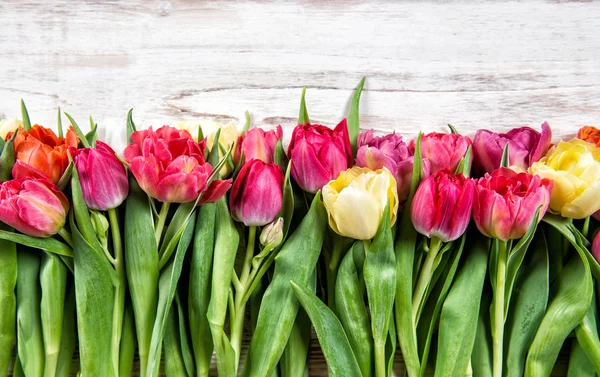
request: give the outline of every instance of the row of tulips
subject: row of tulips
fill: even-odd
[[[450,133],[429,133],[407,143],[399,134],[376,135],[372,130],[359,133],[359,102],[364,79],[354,93],[348,117],[332,128],[310,122],[303,91],[299,115],[287,152],[283,149],[281,126],[269,131],[251,125],[249,114],[241,133],[233,123],[222,125],[205,121],[137,130],[130,110],[126,125],[129,144],[120,157],[96,136],[97,126],[91,118],[87,135],[67,113],[71,125],[64,134],[59,108],[57,132],[32,123],[22,102],[22,121],[0,120],[0,375],[6,375],[12,362],[15,377],[70,376],[74,351],[78,344],[81,376],[131,376],[134,357],[138,354],[140,376],[155,377],[164,369],[167,376],[208,376],[214,356],[219,376],[284,377],[305,376],[313,327],[333,377],[391,377],[395,352],[401,351],[409,377],[424,376],[426,368],[433,368],[435,376],[549,376],[563,345],[570,349],[569,376],[593,376],[600,373],[599,307],[600,239],[596,219],[600,210],[600,130],[584,126],[575,139],[553,145],[550,126],[516,128],[505,134],[480,129],[472,140],[450,127]],[[247,357],[242,358],[242,338],[249,338]]]

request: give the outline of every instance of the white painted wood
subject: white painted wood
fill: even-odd
[[[599,2],[532,1],[528,2],[399,2],[379,0],[365,1],[272,1],[250,2],[198,1],[34,1],[0,0],[0,111],[9,117],[20,116],[19,99],[24,97],[34,122],[55,126],[57,105],[72,115],[85,127],[90,113],[100,125],[101,137],[120,151],[125,145],[125,113],[133,106],[135,122],[141,127],[207,117],[242,121],[245,109],[251,111],[255,124],[271,127],[282,123],[288,140],[297,117],[301,88],[306,85],[308,110],[312,120],[333,126],[346,114],[349,97],[362,75],[368,76],[361,104],[361,127],[387,131],[396,130],[410,139],[420,130],[442,130],[448,122],[469,135],[479,128],[506,130],[512,127],[550,122],[556,139],[573,136],[585,123],[600,126],[600,40],[598,34]],[[311,353],[311,375],[322,375],[326,369],[316,347]],[[557,375],[565,375],[563,357]]]

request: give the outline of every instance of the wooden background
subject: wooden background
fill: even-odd
[[[241,121],[245,110],[252,112],[254,123],[265,127],[284,126],[287,140],[296,121],[301,87],[308,86],[307,105],[312,121],[334,126],[346,113],[350,93],[363,75],[368,76],[361,104],[361,126],[414,137],[419,130],[443,130],[448,122],[469,135],[479,128],[503,130],[522,125],[538,126],[548,120],[556,138],[573,136],[582,124],[600,125],[600,3],[571,1],[493,2],[466,1],[448,2],[336,1],[252,2],[140,0],[119,1],[0,1],[0,111],[7,117],[19,116],[19,98],[26,101],[33,122],[54,127],[58,105],[85,126],[90,113],[100,126],[101,136],[120,151],[125,143],[124,125],[127,109],[134,107],[134,121],[143,128],[203,117]],[[311,353],[311,375],[325,375],[326,369],[317,346]],[[565,375],[565,359],[561,359],[556,375]]]

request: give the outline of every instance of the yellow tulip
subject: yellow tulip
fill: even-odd
[[[340,173],[336,180],[331,181],[322,189],[323,201],[328,213],[329,224],[334,231],[343,236],[361,240],[372,239],[376,234],[386,206],[389,201],[390,207],[391,225],[395,224],[398,207],[398,199],[396,181],[389,170],[385,168],[373,171],[367,168],[361,168],[356,166]]]
[[[23,121],[16,119],[1,119],[0,122],[0,139],[1,137],[4,141],[5,140],[7,135],[11,132],[17,130],[19,127],[23,125]]]
[[[581,219],[589,216],[600,209],[600,148],[593,144],[578,139],[574,139],[566,142],[562,141],[551,149],[546,156],[531,166],[530,172],[544,178],[554,179],[554,185],[551,195],[549,208],[551,212],[570,218]]]

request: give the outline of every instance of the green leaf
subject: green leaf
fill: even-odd
[[[303,88],[301,98],[299,115],[298,120],[298,124],[305,124],[310,123],[310,121],[307,110],[306,105],[305,98],[306,88]]]
[[[597,316],[598,316],[595,297],[593,295],[592,300],[592,304],[589,308],[582,322],[575,330],[576,337],[578,342],[584,350],[595,369],[596,373],[600,374],[600,342],[598,334],[598,325]]]
[[[452,134],[459,134],[455,127],[451,124],[448,124],[448,126]]]
[[[0,155],[1,153],[4,149],[4,147],[6,143],[4,139],[0,138]]]
[[[470,144],[465,154],[461,159],[459,165],[458,165],[456,170],[456,174],[461,173],[466,177],[470,177],[472,158],[472,147]]]
[[[597,375],[595,371],[594,366],[579,343],[575,337],[572,342],[569,362],[567,376],[570,377],[596,377]]]
[[[65,170],[63,174],[57,184],[58,188],[62,191],[64,191],[70,182],[74,165],[73,161],[70,161],[69,164]]]
[[[89,144],[93,147],[95,147],[97,139],[97,125],[93,120],[91,116],[89,117],[90,125],[90,130],[85,136],[85,137]]]
[[[544,232],[540,230],[535,238],[535,242],[528,253],[514,281],[514,292],[510,303],[511,309],[508,314],[505,326],[505,346],[506,354],[505,373],[507,377],[519,377],[523,375],[526,355],[547,307],[549,294],[549,257]],[[509,271],[511,261],[509,259]]]
[[[0,183],[12,179],[12,168],[15,163],[16,157],[14,147],[14,141],[18,132],[14,132],[12,136],[5,144],[0,155]]]
[[[372,376],[373,361],[373,340],[368,312],[364,300],[364,290],[360,281],[359,272],[357,268],[356,259],[360,258],[359,254],[362,254],[363,262],[365,258],[364,243],[359,241],[354,243],[353,247],[344,257],[339,268],[335,286],[335,295],[336,313],[343,327],[360,368],[363,377],[368,377]],[[358,264],[361,268],[363,264]]]
[[[363,77],[359,83],[354,93],[352,100],[348,117],[348,129],[353,155],[355,157],[358,149],[357,142],[358,136],[360,131],[360,127],[359,106],[361,94],[365,83],[366,77]]]
[[[171,219],[163,237],[163,241],[160,246],[159,253],[159,270],[167,263],[176,247],[191,216],[196,207],[194,202],[180,203],[175,213]]]
[[[248,131],[251,124],[251,115],[249,111],[245,111],[245,123],[242,131],[245,132],[247,132]]]
[[[296,296],[308,314],[313,324],[328,366],[329,375],[333,377],[362,377],[361,371],[345,333],[339,321],[333,312],[308,289],[299,285],[292,280],[290,283]]]
[[[438,341],[438,350],[435,368],[435,376],[446,376],[450,377],[464,374],[468,366],[475,341],[483,287],[487,270],[487,265],[489,246],[489,239],[477,233],[475,240],[470,246],[466,254],[466,259],[453,284],[443,305],[440,319]]]
[[[169,312],[164,334],[164,348],[165,374],[169,377],[188,377],[184,363],[179,335],[179,330],[177,313],[177,309],[174,307]]]
[[[291,235],[275,259],[275,269],[271,283],[267,289],[263,298],[259,314],[256,330],[251,340],[248,355],[242,376],[268,377],[274,370],[287,342],[299,307],[299,303],[289,284],[291,279],[306,287],[313,272],[322,248],[326,224],[326,214],[319,192],[313,200],[310,211],[298,227]]]
[[[218,148],[221,130],[220,128],[216,131],[214,139],[213,146],[213,147],[209,152],[208,162],[209,162],[211,166],[216,167],[220,160],[219,148]]]
[[[288,162],[289,162],[284,150],[281,138],[277,142],[274,155],[274,162],[285,172],[288,168]]]
[[[85,148],[90,148],[91,146],[86,136],[75,121],[69,114],[65,112],[65,114],[71,123],[78,138]]]
[[[17,254],[15,242],[0,240],[0,271],[0,375],[3,376],[7,375],[8,368],[13,355],[13,342],[15,338],[16,308],[16,300],[15,289],[17,282]]]
[[[158,302],[148,357],[148,368],[146,372],[146,377],[158,377],[160,362],[160,357],[165,329],[169,313],[175,294],[177,286],[181,273],[182,267],[186,252],[191,242],[193,236],[195,224],[195,218],[192,218],[187,224],[184,232],[180,240],[174,257],[160,274],[158,286]]]
[[[17,254],[18,260],[18,269],[16,289],[17,291],[17,344],[18,356],[25,375],[27,376],[40,377],[43,375],[44,358],[44,350],[41,324],[40,309],[40,293],[39,278],[40,258],[39,254],[25,248],[20,248]]]
[[[60,255],[71,257],[73,257],[73,252],[69,246],[53,238],[38,238],[22,234],[10,232],[4,230],[0,230],[0,239],[2,240],[9,241],[26,246],[46,251]]]
[[[26,132],[30,130],[32,125],[31,124],[30,118],[25,104],[22,98],[21,101],[21,108],[23,124],[23,128]]]
[[[126,125],[127,135],[127,139],[128,143],[132,141],[131,139],[131,135],[135,132],[137,131],[136,128],[132,115],[133,109],[132,107],[128,112],[127,117]]]
[[[157,308],[157,294],[159,274],[158,262],[158,249],[155,236],[152,211],[148,197],[141,189],[134,178],[129,178],[130,192],[125,203],[124,248],[125,264],[129,290],[135,317],[136,332],[138,343],[138,351],[140,359],[140,376],[145,377],[152,331]]]
[[[134,316],[132,307],[127,303],[124,310],[122,335],[120,345],[119,372],[119,376],[124,377],[130,377],[133,365],[136,347],[136,340]]]
[[[472,373],[473,376],[482,377],[492,377],[492,342],[490,316],[491,294],[487,292],[484,292],[481,301],[479,316],[477,323],[477,329],[475,339],[475,343],[472,349],[471,359]]]
[[[76,315],[75,288],[72,279],[68,285],[65,299],[63,319],[61,341],[61,348],[59,354],[55,377],[69,377],[71,374],[71,367],[73,363],[73,354],[74,354],[77,337],[76,328]]]
[[[507,169],[510,165],[509,156],[509,145],[507,142],[504,147],[500,165],[500,167],[507,167]]]
[[[188,329],[186,325],[186,320],[185,313],[178,294],[176,292],[175,301],[175,305],[177,309],[177,320],[179,331],[179,338],[182,356],[187,374],[187,375],[192,376],[196,375],[193,352],[191,343],[188,334]]]
[[[63,138],[64,136],[63,128],[62,124],[62,120],[60,107],[58,107],[57,120],[58,137]]]
[[[210,363],[213,352],[213,344],[207,314],[211,294],[214,242],[216,203],[206,203],[201,206],[198,211],[191,259],[188,295],[188,311],[191,337],[195,358],[196,367],[199,376],[207,376],[210,371]]]

